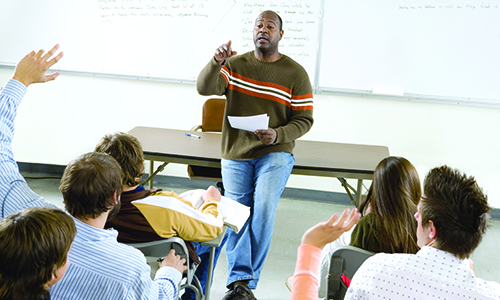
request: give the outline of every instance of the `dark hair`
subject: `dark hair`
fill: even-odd
[[[360,205],[360,211],[363,213],[370,205],[373,216],[373,222],[372,227],[378,231],[380,239],[380,251],[390,253],[416,253],[418,250],[416,235],[417,223],[414,216],[417,210],[417,205],[421,195],[421,188],[418,174],[414,166],[406,158],[390,156],[384,159],[379,163],[375,170],[373,180],[366,197]]]
[[[66,213],[59,209],[47,207],[32,207],[6,217],[0,223],[0,299],[38,299],[42,296],[48,294],[45,285],[52,279],[52,275],[56,276],[56,271],[66,263],[67,255],[76,234],[76,229],[73,219]]]
[[[137,177],[141,178],[144,174],[144,165],[143,150],[141,145],[137,138],[127,133],[122,132],[118,132],[113,134],[107,134],[100,140],[95,149],[95,152],[104,153],[108,154],[115,158],[120,165],[124,174],[124,179],[123,184],[133,187],[139,184],[135,181]]]
[[[67,211],[74,217],[83,219],[96,218],[114,206],[113,196],[116,191],[118,197],[121,193],[123,186],[123,174],[117,161],[109,155],[101,153],[86,153],[69,163],[65,170],[61,180],[60,189],[63,195],[64,203]]]
[[[487,197],[472,176],[469,177],[457,170],[444,165],[430,170],[424,181],[424,195],[420,202],[422,222],[422,226],[427,227],[432,220],[437,232],[436,237],[436,247],[444,251],[449,252],[462,259],[469,257],[481,241],[484,234],[488,226],[489,212],[492,208],[488,205]]]
[[[279,30],[282,31],[283,29],[283,23],[282,19],[279,14],[278,14],[274,11],[270,10],[266,10],[266,11],[261,12],[261,14],[266,13],[272,13],[276,15],[278,19],[279,23]]]

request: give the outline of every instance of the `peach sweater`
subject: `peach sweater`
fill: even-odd
[[[300,245],[298,249],[296,266],[293,278],[293,284],[291,300],[317,300],[318,296],[319,274],[318,274],[321,255],[321,249],[314,246],[305,244],[306,245]]]

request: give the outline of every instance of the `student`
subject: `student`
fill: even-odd
[[[155,189],[147,190],[139,184],[144,172],[143,148],[137,138],[127,133],[120,132],[112,134],[107,134],[100,140],[95,149],[96,152],[109,154],[118,161],[124,173],[123,187],[120,210],[116,216],[106,222],[105,228],[113,228],[118,231],[118,242],[130,243],[146,242],[178,236],[185,240],[187,245],[192,247],[191,259],[198,264],[195,274],[200,281],[203,290],[205,290],[207,276],[209,265],[209,256],[211,247],[200,245],[198,242],[214,239],[222,232],[223,226],[222,216],[218,209],[218,204],[221,199],[221,193],[213,186],[207,189],[204,196],[205,201],[199,210],[195,209],[190,202],[171,191],[163,191]],[[154,219],[142,214],[140,210],[132,204],[132,201],[143,199],[151,196],[170,196],[164,200],[170,202],[170,209],[162,218],[169,222],[155,223],[157,214]],[[214,268],[226,240],[225,236],[220,246],[215,249]],[[182,299],[195,299],[195,294],[188,288],[183,295]]]
[[[34,83],[42,83],[54,80],[59,76],[59,73],[54,73],[49,75],[45,75],[46,71],[63,57],[63,51],[54,56],[60,45],[56,45],[51,50],[46,53],[42,50],[36,52],[33,51],[26,55],[17,65],[12,78],[5,85],[0,91],[0,199],[0,218],[2,218],[24,208],[38,206],[48,206],[57,207],[48,202],[42,197],[33,192],[28,186],[26,182],[20,173],[12,152],[12,141],[14,134],[14,120],[17,113],[17,108],[25,94],[28,86]]]
[[[434,299],[500,299],[500,284],[483,280],[475,276],[470,258],[473,252],[480,243],[488,225],[490,207],[486,196],[478,185],[475,179],[447,166],[442,166],[430,170],[424,181],[424,195],[421,199],[415,217],[418,223],[416,233],[420,249],[417,254],[378,254],[366,260],[356,273],[346,294],[345,299],[377,299],[390,298],[396,295],[400,299],[429,299],[431,294]]]
[[[419,250],[416,241],[416,231],[417,223],[414,217],[421,194],[421,188],[418,174],[414,166],[406,158],[390,156],[384,159],[378,164],[374,172],[372,183],[365,198],[361,203],[359,209],[363,216],[351,232],[347,232],[338,239],[326,245],[322,251],[320,269],[320,285],[318,293],[319,298],[325,298],[327,294],[327,283],[332,253],[342,244],[338,240],[345,240],[343,246],[347,244],[373,252],[398,253],[415,253]]]
[[[336,212],[327,222],[321,222],[307,230],[302,237],[301,244],[298,249],[296,266],[293,279],[292,300],[318,300],[318,286],[319,282],[318,273],[321,250],[325,245],[334,241],[344,233],[349,231],[356,223],[361,216],[354,207],[350,215],[347,208],[337,221],[338,214]]]
[[[263,11],[256,19],[253,32],[255,50],[237,56],[231,47],[231,41],[219,47],[197,79],[197,90],[202,95],[226,95],[226,105],[222,131],[222,177],[226,196],[250,207],[252,213],[247,223],[238,234],[230,229],[226,249],[229,273],[227,283],[228,291],[223,300],[238,299],[255,299],[251,290],[256,288],[271,241],[277,204],[286,184],[294,164],[293,150],[296,139],[305,134],[313,124],[312,88],[306,71],[288,56],[279,53],[278,44],[283,35],[282,19],[274,11]],[[260,114],[269,114],[269,128],[252,132],[232,128],[226,116],[251,116]]]
[[[377,165],[371,185],[366,196],[360,205],[359,209],[363,216],[357,224],[352,233],[350,245],[374,252],[397,253],[415,253],[419,250],[416,241],[416,230],[417,224],[413,216],[417,210],[417,205],[421,197],[421,189],[419,176],[415,168],[406,158],[392,156],[384,159]]]
[[[31,300],[50,299],[49,289],[63,277],[69,265],[68,253],[76,233],[75,225],[72,218],[67,214],[59,209],[46,207],[32,207],[10,215],[0,221],[0,299],[19,300]]]
[[[70,162],[64,171],[60,187],[66,209],[74,218],[78,232],[69,255],[72,262],[64,278],[53,287],[52,296],[56,299],[175,299],[178,292],[178,285],[182,277],[182,272],[186,270],[185,259],[181,259],[172,249],[166,258],[160,264],[160,268],[156,274],[154,282],[150,279],[150,269],[143,254],[137,249],[117,242],[117,232],[113,230],[104,230],[105,221],[119,211],[123,178],[120,166],[115,159],[106,154],[98,153],[87,153]]]
[[[470,259],[471,254],[479,244],[488,226],[490,207],[484,194],[473,177],[468,176],[446,166],[431,169],[424,181],[424,195],[421,199],[415,217],[418,224],[416,231],[418,244],[421,249],[415,254],[390,254],[380,253],[366,260],[353,277],[345,299],[407,299],[426,300],[432,297],[438,299],[500,299],[500,284],[483,280],[475,276]],[[314,271],[319,262],[319,257],[315,254],[328,234],[319,234],[317,230],[311,229],[318,234],[302,243],[299,249],[292,299],[317,299],[316,289],[318,282]],[[301,248],[314,248],[310,253],[301,250]],[[305,235],[312,237],[309,230]]]
[[[107,216],[119,208],[119,198],[122,186],[122,174],[120,166],[111,156],[103,154],[88,154],[78,158],[69,164],[64,173],[61,187],[67,211],[73,216],[77,231],[69,256],[71,263],[64,277],[52,287],[51,298],[57,299],[172,299],[176,297],[181,274],[187,267],[183,265],[184,260],[171,251],[161,265],[154,282],[150,279],[150,269],[142,252],[130,247],[116,242],[116,232],[103,229]],[[45,75],[46,71],[62,57],[62,52],[51,59],[59,47],[57,45],[45,54],[43,50],[29,53],[18,64],[13,76],[0,92],[0,179],[0,212],[2,217],[27,207],[42,206],[53,206],[31,190],[20,173],[14,160],[11,146],[14,133],[14,121],[18,107],[29,85],[33,83],[53,80],[60,74]]]

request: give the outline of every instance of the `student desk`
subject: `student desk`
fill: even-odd
[[[364,179],[371,180],[375,169],[379,162],[390,154],[387,146],[380,146],[297,140],[294,150],[295,162],[292,174],[327,177],[335,177],[340,181],[355,206],[360,202],[362,194],[362,183]],[[129,133],[135,136],[141,142],[144,153],[144,158],[151,161],[149,177],[144,183],[149,182],[152,189],[152,179],[157,173],[162,171],[168,163],[174,163],[213,167],[220,167],[221,153],[220,133],[215,133],[147,127],[135,127]],[[345,179],[357,179],[357,188],[353,188]],[[154,161],[164,162],[154,171]],[[187,136],[187,132],[201,137],[200,139]],[[355,194],[356,200],[351,196],[351,191]]]

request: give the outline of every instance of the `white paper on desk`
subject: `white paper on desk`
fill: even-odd
[[[269,116],[266,114],[259,115],[243,117],[228,116],[228,121],[229,119],[230,124],[233,128],[245,130],[249,131],[254,132],[259,129],[267,130],[269,126]]]

